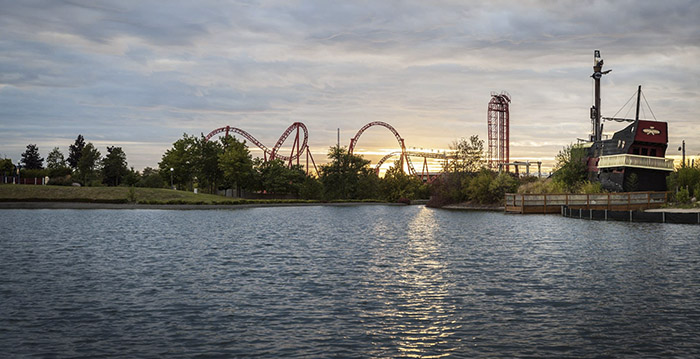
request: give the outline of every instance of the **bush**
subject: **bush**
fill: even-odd
[[[519,186],[516,193],[525,194],[555,194],[568,193],[564,185],[551,179],[541,179],[534,182],[527,183]]]
[[[586,194],[596,194],[602,193],[606,192],[604,191],[600,182],[596,182],[584,181],[579,187],[577,190],[577,193]]]
[[[430,190],[431,196],[427,206],[432,207],[441,207],[450,204],[462,202],[466,197],[461,190],[463,180],[467,178],[465,174],[459,173],[446,173],[434,180],[430,186]]]
[[[684,204],[690,203],[690,197],[688,189],[684,188],[681,188],[676,194],[675,198],[677,203]]]
[[[67,186],[71,186],[74,181],[71,175],[66,175],[68,176],[56,177],[50,177],[48,184],[47,182],[48,185]]]

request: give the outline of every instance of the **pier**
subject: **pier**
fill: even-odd
[[[563,206],[576,210],[597,210],[620,211],[643,210],[661,207],[667,203],[668,197],[668,192],[622,192],[618,193],[588,194],[505,194],[505,212],[523,214],[561,214]]]

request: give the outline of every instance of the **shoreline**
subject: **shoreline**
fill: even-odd
[[[447,205],[440,208],[443,209],[451,210],[468,211],[481,211],[500,212],[504,212],[506,207],[494,205],[491,206],[487,205],[474,205],[467,202],[464,203],[455,204]]]
[[[265,203],[243,204],[140,204],[118,203],[69,202],[0,202],[0,210],[5,209],[122,209],[126,210],[135,209],[181,210],[220,210],[271,207],[319,206],[335,206],[339,207],[348,206],[373,205],[396,206],[404,206],[407,204],[401,203],[375,202],[360,202],[316,203]]]

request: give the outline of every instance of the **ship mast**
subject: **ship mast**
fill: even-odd
[[[641,85],[639,85],[637,95],[636,113],[635,117],[635,121],[638,121],[639,119],[640,104],[641,90]]]
[[[594,79],[595,93],[595,101],[594,105],[591,109],[591,117],[593,128],[593,132],[591,136],[591,141],[600,141],[602,138],[601,113],[600,109],[601,107],[600,84],[600,80],[602,76],[612,71],[613,70],[602,71],[602,69],[604,62],[600,55],[600,50],[594,50],[594,67],[593,65],[594,73],[590,76]]]

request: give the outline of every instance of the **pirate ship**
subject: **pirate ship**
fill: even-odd
[[[591,76],[594,80],[595,94],[594,104],[590,111],[592,124],[592,132],[588,142],[581,145],[587,151],[586,164],[589,181],[599,181],[605,190],[618,192],[625,191],[666,191],[666,176],[674,170],[673,160],[664,158],[668,143],[668,127],[666,122],[639,118],[641,86],[638,87],[635,119],[631,119],[601,116],[600,79],[612,70],[602,71],[604,62],[600,55],[599,50],[594,50],[594,72]],[[630,122],[626,127],[614,133],[611,138],[603,139],[603,126],[602,121]]]

